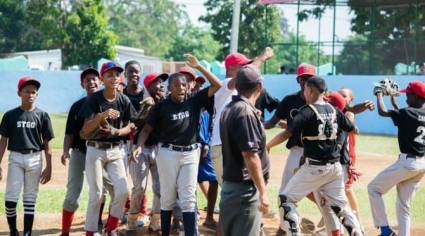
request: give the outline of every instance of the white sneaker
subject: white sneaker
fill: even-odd
[[[155,232],[157,232],[161,230],[161,228],[160,215],[158,214],[153,214],[151,217],[149,227],[148,227],[150,231]]]

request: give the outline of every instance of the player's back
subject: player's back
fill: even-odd
[[[400,151],[403,153],[409,154],[417,156],[424,156],[425,152],[425,109],[421,108],[416,108],[408,107],[395,111],[391,111],[390,115],[395,125],[398,126],[398,139]]]

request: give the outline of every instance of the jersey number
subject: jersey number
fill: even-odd
[[[423,145],[425,145],[425,128],[424,126],[420,126],[417,128],[417,132],[420,133],[414,140],[414,141]]]
[[[318,132],[319,132],[318,136],[325,136],[325,124],[319,124],[318,128]],[[332,134],[336,134],[338,130],[338,124],[333,123],[332,126]],[[425,128],[424,126],[424,130],[425,132]]]

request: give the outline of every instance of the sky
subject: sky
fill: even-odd
[[[352,18],[352,14],[350,14],[349,8],[340,6],[336,11],[336,26],[335,24],[336,39],[342,40],[347,39],[352,33],[350,29],[350,18]],[[192,22],[197,25],[202,25],[204,22],[199,22],[198,18],[202,15],[206,14],[206,10],[203,4],[206,0],[172,0],[175,2],[186,6],[186,10]],[[333,9],[328,9],[322,17],[321,23],[320,40],[322,41],[331,41],[333,28],[332,26],[333,18]],[[317,42],[319,38],[318,35],[318,31],[319,21],[315,19],[311,19],[307,21],[300,23],[300,33],[306,36],[307,40]],[[291,31],[296,32],[297,16],[296,18],[297,6],[295,5],[288,5],[278,5],[283,12],[283,15],[288,19],[288,23]],[[331,54],[331,47],[325,47],[324,50],[326,54]],[[337,53],[341,48],[336,48]],[[307,8],[311,6],[306,6],[303,8]]]

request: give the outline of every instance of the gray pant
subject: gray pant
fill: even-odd
[[[172,211],[175,205],[177,198],[177,194],[180,201],[180,206],[183,212],[194,212],[196,200],[197,177],[200,151],[199,147],[198,149],[188,152],[180,152],[161,147],[158,152],[157,161],[160,183],[160,194],[161,210],[165,210]]]
[[[398,235],[403,236],[410,236],[410,204],[421,179],[424,175],[425,171],[425,158],[406,158],[406,154],[400,154],[399,158],[395,163],[388,167],[380,173],[369,183],[368,188],[370,202],[374,223],[376,227],[385,226],[389,226],[382,195],[386,193],[395,185],[397,189],[397,197],[396,210],[399,229]]]
[[[223,173],[223,160],[222,149],[222,145],[214,145],[216,146],[211,146],[211,158],[216,175],[217,181],[220,186],[222,185],[223,181],[222,177]]]
[[[68,171],[67,190],[64,202],[63,207],[66,211],[73,212],[77,210],[79,206],[80,195],[83,187],[84,176],[85,164],[85,154],[77,150],[72,150],[70,154],[69,164]]]
[[[261,214],[258,208],[259,204],[259,194],[253,183],[234,182],[224,181],[222,186],[220,206],[220,219],[223,226],[223,232],[224,236],[233,236],[237,235],[252,236],[257,236],[260,234],[261,220]]]
[[[150,172],[152,178],[153,198],[152,212],[155,214],[160,212],[160,185],[158,171],[156,161],[156,157],[158,150],[158,146],[153,146],[149,147],[144,147],[143,152],[139,157],[137,163],[131,162],[129,166],[129,172],[132,179],[133,185],[131,196],[129,214],[135,214],[139,213],[140,207],[140,203],[146,191],[147,184],[149,173]]]
[[[30,154],[23,154],[16,152],[11,151],[9,156],[8,165],[8,170],[6,187],[5,200],[7,201],[18,202],[19,196],[21,192],[23,186],[23,201],[35,202],[37,197],[39,186],[39,181],[41,176],[42,168],[42,153],[38,152]]]
[[[85,230],[95,232],[98,230],[98,224],[99,211],[103,196],[103,175],[104,168],[113,185],[113,196],[110,208],[110,215],[117,218],[121,218],[124,210],[124,206],[128,196],[127,178],[123,159],[125,154],[125,149],[123,145],[109,149],[100,149],[89,146],[87,147],[86,164],[85,162],[87,179],[89,187],[89,199],[86,216]]]

